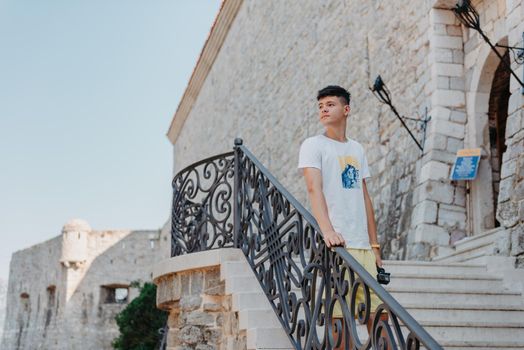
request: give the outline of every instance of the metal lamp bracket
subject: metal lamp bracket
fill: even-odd
[[[431,116],[428,115],[427,106],[425,109],[425,113],[423,118],[414,118],[402,116],[399,114],[395,107],[392,103],[390,94],[389,90],[383,81],[380,75],[375,79],[374,86],[370,89],[380,102],[387,104],[400,121],[402,125],[407,131],[420,150],[423,151],[426,135],[427,123],[431,120]],[[406,124],[406,120],[415,121],[417,124],[420,123],[423,135],[422,136],[422,140],[417,140],[410,129]]]
[[[475,30],[490,47],[494,53],[498,56],[503,65],[518,82],[522,86],[521,93],[524,94],[524,73],[522,81],[512,69],[511,65],[504,60],[502,54],[497,49],[497,47],[506,49],[511,51],[515,61],[520,66],[524,61],[524,47],[518,47],[495,44],[495,46],[481,28],[480,21],[480,16],[475,7],[471,4],[470,0],[459,0],[453,10],[456,16],[465,27]],[[524,40],[524,32],[523,34],[523,42]]]
[[[508,49],[511,53],[515,62],[520,66],[524,63],[524,47],[507,46],[498,44],[494,46]],[[524,94],[524,85],[521,89],[521,93]],[[522,34],[523,42],[523,46],[524,44],[524,31]],[[522,79],[524,82],[524,69],[523,71]]]

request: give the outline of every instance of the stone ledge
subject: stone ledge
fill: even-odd
[[[244,259],[244,254],[239,248],[222,248],[221,249],[217,249],[182,255],[164,260],[156,264],[153,269],[153,280],[156,284],[160,278],[177,273],[190,270],[207,268],[214,266],[219,266],[222,262],[231,261],[236,261]]]
[[[431,3],[431,7],[435,8],[440,9],[450,10],[454,8],[457,2],[457,0],[433,0],[429,3]]]
[[[220,277],[221,265],[230,261],[243,261],[247,264],[242,250],[234,248],[225,248],[188,254],[167,259],[154,266],[154,280],[157,287],[156,303],[158,308],[168,311],[169,315],[168,320],[167,349],[179,350],[184,349],[208,350],[215,349],[246,349],[246,332],[239,329],[239,321],[238,314],[232,308],[232,297],[225,290],[225,282]]]

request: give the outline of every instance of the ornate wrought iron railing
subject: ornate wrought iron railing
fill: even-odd
[[[172,229],[171,256],[176,256],[188,253],[226,247],[233,247],[233,205],[234,153],[229,152],[205,159],[187,167],[178,173],[173,180]]]
[[[292,343],[296,349],[328,349],[340,347],[347,349],[418,349],[423,346],[429,349],[442,349],[439,345],[375,279],[343,248],[330,249],[325,246],[320,230],[314,218],[275,178],[237,138],[234,151],[203,160],[180,171],[173,180],[172,256],[212,249],[227,247],[241,248]],[[361,337],[357,328],[368,323],[373,312],[375,316],[369,333]],[[371,311],[370,290],[374,291],[383,303]],[[333,318],[335,305],[341,308],[343,318]],[[364,292],[365,301],[357,305],[357,291]]]

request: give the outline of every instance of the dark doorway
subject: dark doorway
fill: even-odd
[[[497,211],[497,205],[500,181],[500,172],[502,161],[502,156],[506,149],[505,140],[505,136],[506,122],[508,114],[508,105],[510,94],[510,72],[504,66],[503,62],[500,62],[495,72],[490,93],[488,117],[489,115],[489,136],[491,156],[490,158],[492,173],[493,199],[494,209],[494,216]],[[510,62],[508,52],[503,55],[503,59],[509,66]],[[495,216],[495,227],[499,227],[500,225]]]

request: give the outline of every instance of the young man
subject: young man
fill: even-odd
[[[382,266],[372,203],[367,190],[365,179],[370,176],[367,162],[363,147],[357,142],[346,137],[346,128],[348,116],[350,112],[350,93],[340,86],[328,86],[317,93],[319,120],[326,130],[323,134],[308,138],[301,144],[298,167],[303,171],[313,214],[319,225],[325,242],[328,247],[345,246],[349,253],[374,277],[377,272],[376,265]],[[371,313],[382,302],[371,290]],[[340,307],[336,307],[333,317],[342,318]],[[365,300],[362,292],[357,297],[357,305]]]

